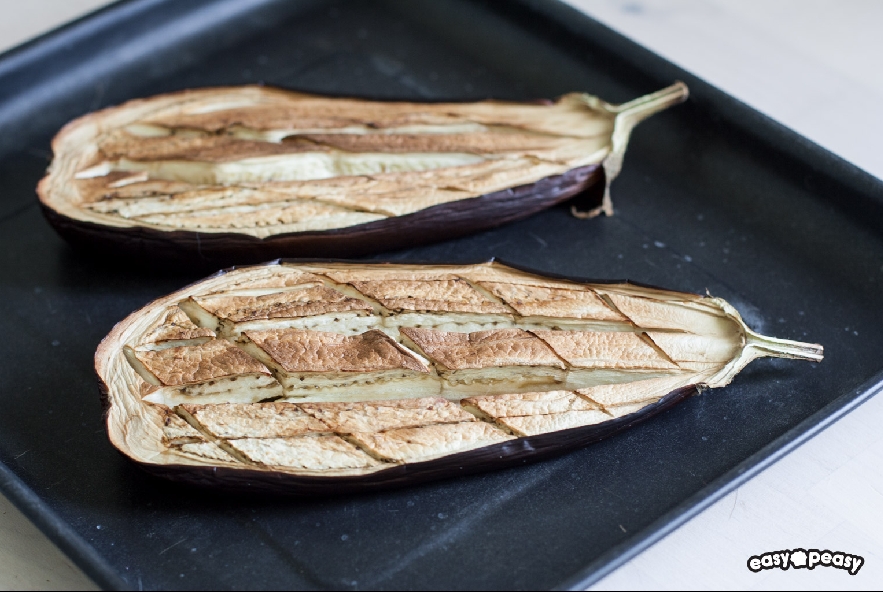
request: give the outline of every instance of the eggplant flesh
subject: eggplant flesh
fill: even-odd
[[[550,278],[491,262],[475,265],[428,265],[280,262],[225,271],[152,303],[120,322],[101,344],[94,359],[107,409],[106,427],[113,446],[152,472],[174,479],[227,488],[300,494],[381,488],[489,469],[541,458],[603,438],[649,417],[701,389],[725,386],[752,359],[769,356],[821,361],[822,346],[760,336],[749,329],[731,306],[721,299],[634,285],[629,283],[588,283]]]
[[[46,217],[69,241],[97,248],[112,242],[128,254],[174,259],[183,255],[211,261],[254,261],[281,256],[351,256],[454,237],[526,217],[597,185],[600,205],[583,215],[613,212],[608,188],[620,170],[631,130],[643,119],[686,98],[686,86],[680,83],[619,106],[582,93],[571,93],[545,104],[486,101],[470,103],[399,103],[323,97],[264,87],[226,87],[186,91],[133,101],[81,117],[63,128],[53,141],[54,160],[37,190]]]

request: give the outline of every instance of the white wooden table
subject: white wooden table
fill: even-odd
[[[593,590],[639,589],[879,589],[883,580],[883,397],[875,397],[600,581]],[[578,8],[882,179],[883,175],[883,2],[876,0],[566,0]],[[94,585],[0,495],[0,589],[94,589]],[[7,48],[103,4],[106,0],[0,0],[0,49]],[[748,557],[762,552],[799,547],[838,550],[863,556],[866,562],[857,576],[829,568],[751,573],[745,568]]]

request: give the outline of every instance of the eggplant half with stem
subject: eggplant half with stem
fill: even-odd
[[[53,141],[54,160],[37,190],[44,213],[55,229],[72,243],[154,260],[209,264],[257,262],[279,257],[350,257],[453,238],[526,217],[596,186],[601,199],[596,208],[575,215],[612,214],[609,186],[619,172],[632,128],[645,118],[687,98],[687,87],[679,82],[663,90],[617,106],[584,93],[572,93],[546,103],[520,103],[489,100],[469,103],[407,103],[324,97],[259,86],[227,87],[185,91],[132,101],[78,118],[62,129]]]
[[[726,386],[749,361],[766,356],[822,361],[822,346],[761,336],[748,328],[734,308],[721,299],[618,282],[588,283],[546,277],[493,262],[475,265],[425,265],[280,262],[222,272],[147,305],[118,324],[97,349],[95,364],[107,410],[106,426],[111,442],[125,455],[153,473],[183,481],[232,489],[297,494],[355,491],[403,485],[535,460],[604,438],[636,424],[704,389]]]

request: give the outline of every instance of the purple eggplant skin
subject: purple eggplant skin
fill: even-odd
[[[585,209],[600,203],[605,180],[601,165],[589,165],[573,169],[561,175],[547,177],[536,182],[472,198],[445,203],[405,215],[340,229],[282,234],[263,239],[237,233],[203,233],[187,231],[160,231],[147,228],[116,228],[67,218],[40,202],[44,215],[55,230],[73,246],[106,257],[112,252],[114,257],[155,267],[178,269],[215,269],[226,266],[258,263],[281,257],[300,258],[348,258],[413,247],[456,238],[527,218],[541,211],[579,196],[588,198]]]

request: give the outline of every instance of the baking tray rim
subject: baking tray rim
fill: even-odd
[[[680,503],[633,536],[611,548],[553,590],[583,590],[596,583],[752,478],[756,476],[866,402],[883,391],[883,370],[850,392],[844,393],[796,425]]]
[[[883,369],[858,387],[840,396],[797,424],[684,500],[650,524],[607,551],[553,589],[580,590],[592,585],[788,454],[883,390]],[[693,96],[701,95],[723,109],[722,118],[730,121],[741,115],[743,123],[735,125],[764,143],[784,152],[793,159],[804,162],[811,158],[822,161],[816,170],[861,194],[875,189],[883,193],[883,181],[679,67],[562,1],[518,0],[519,4],[541,14],[542,18],[567,24],[568,33],[580,36],[578,28],[592,27],[617,43],[614,52],[626,59],[627,52],[639,54],[644,64],[636,68],[643,71],[652,70],[667,79],[672,76],[687,82]],[[0,461],[0,491],[89,577],[103,589],[125,590],[132,589],[94,548],[50,507],[6,464]],[[0,53],[0,63],[17,62],[27,68],[30,54],[42,53],[44,45],[63,46],[64,37],[75,37],[101,19],[106,27],[115,26],[118,19],[131,18],[131,11],[122,9],[139,5],[158,4],[163,0],[119,0]],[[864,195],[877,203],[881,201],[872,195]],[[747,115],[751,125],[744,123]]]

